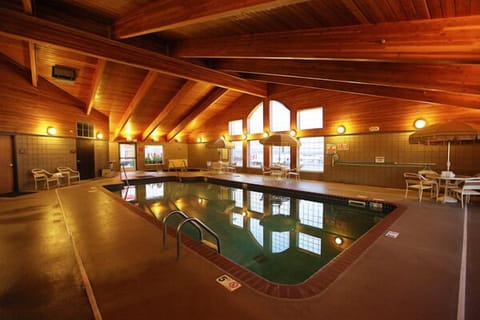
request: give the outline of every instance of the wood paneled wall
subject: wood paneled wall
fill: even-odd
[[[109,126],[108,119],[106,116],[96,111],[87,116],[85,110],[81,106],[77,105],[78,101],[45,80],[39,78],[38,88],[34,88],[29,81],[29,74],[11,63],[2,63],[0,60],[0,76],[2,80],[0,87],[0,131],[5,133],[18,134],[46,135],[46,131],[47,127],[52,126],[57,129],[57,136],[62,137],[76,137],[76,122],[81,121],[94,124],[95,131],[103,133],[104,139],[108,140]]]

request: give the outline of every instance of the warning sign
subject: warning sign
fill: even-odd
[[[241,284],[237,281],[233,279],[227,275],[223,275],[218,278],[215,280],[223,286],[230,291],[233,291],[241,287]]]

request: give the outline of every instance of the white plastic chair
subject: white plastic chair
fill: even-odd
[[[55,183],[55,186],[59,186],[59,176],[54,173],[52,173],[44,169],[35,168],[31,170],[31,171],[33,175],[35,187],[35,190],[38,190],[38,183],[44,183],[46,189],[49,189],[50,185],[51,182]]]
[[[421,175],[417,173],[410,173],[406,172],[408,173],[404,173],[404,177],[406,185],[405,196],[406,199],[408,195],[408,191],[411,189],[416,190],[418,191],[418,195],[419,201],[420,203],[422,201],[423,191],[426,190],[433,190],[433,185],[428,183],[426,178]]]
[[[288,170],[287,174],[287,178],[296,178],[294,179],[299,180],[300,178],[300,168],[296,168]]]
[[[58,167],[57,169],[59,173],[60,173],[65,177],[67,177],[68,186],[69,185],[73,182],[79,182],[80,180],[80,172],[72,169],[73,168],[67,167]]]
[[[461,188],[456,188],[451,190],[452,194],[456,194],[457,198],[462,201],[461,202],[462,208],[464,207],[464,203],[468,203],[470,199],[470,196],[475,195],[476,195],[480,196],[480,177],[476,177],[472,178],[469,178],[465,179]],[[465,197],[465,202],[464,200]]]

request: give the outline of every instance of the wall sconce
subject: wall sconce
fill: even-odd
[[[100,140],[103,139],[103,134],[100,132],[99,131],[96,135],[96,138]]]
[[[340,246],[341,245],[343,244],[343,239],[340,237],[339,236],[335,237],[335,240],[334,240],[336,244]]]
[[[425,119],[421,118],[414,120],[414,128],[416,129],[420,129],[425,127],[427,123]]]
[[[290,130],[289,134],[291,135],[289,136],[295,137],[297,133],[296,130],[292,129],[293,130]]]
[[[200,143],[202,142],[202,138],[200,136],[198,139],[197,137],[197,142]]]
[[[47,134],[50,135],[55,135],[57,133],[56,128],[52,127],[48,127],[47,130]]]
[[[338,126],[336,130],[338,134],[344,134],[346,131],[346,129],[344,125],[339,125],[341,126]]]

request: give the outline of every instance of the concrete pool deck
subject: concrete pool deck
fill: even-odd
[[[457,319],[457,312],[464,213],[459,204],[441,204],[429,199],[418,202],[411,192],[409,199],[404,199],[404,190],[302,180],[275,180],[253,175],[229,174],[221,176],[228,179],[356,198],[360,196],[379,198],[406,206],[406,211],[388,228],[400,234],[396,239],[381,236],[323,292],[310,298],[290,300],[270,297],[244,285],[236,291],[229,292],[214,280],[226,273],[198,254],[188,249],[182,250],[182,258],[177,262],[174,242],[170,239],[170,246],[163,250],[161,230],[129,207],[103,190],[102,185],[121,182],[118,178],[92,180],[71,186],[14,198],[0,198],[0,319],[95,319],[88,296],[94,297],[94,311],[104,319],[186,319],[192,317],[199,319],[364,319]],[[466,319],[475,320],[480,313],[480,249],[480,202],[472,202],[468,209],[468,239]],[[136,174],[140,177],[162,175],[163,173]]]

